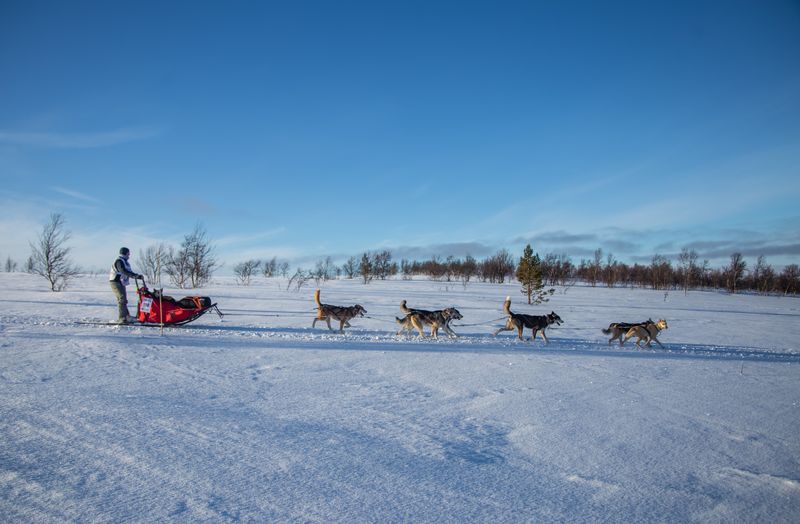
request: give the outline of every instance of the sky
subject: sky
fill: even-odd
[[[86,268],[106,268],[123,245],[137,251],[161,242],[177,246],[198,224],[205,229],[227,270],[241,260],[277,257],[308,268],[325,255],[339,260],[368,251],[391,249],[395,259],[470,254],[480,259],[504,248],[517,256],[527,242],[539,253],[565,253],[577,263],[599,248],[623,262],[648,263],[656,253],[672,258],[687,247],[719,267],[736,251],[752,261],[761,254],[776,267],[800,261],[800,4],[795,1],[533,2],[417,2],[52,2],[5,0],[0,3],[0,258],[23,262],[52,212],[64,215],[75,262]]]

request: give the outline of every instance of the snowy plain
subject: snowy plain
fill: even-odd
[[[77,324],[82,320],[112,320],[116,308],[104,275],[78,278],[64,293],[50,293],[43,278],[0,273],[0,522],[799,522],[800,518],[800,306],[799,298],[614,288],[560,287],[547,305],[527,306],[517,284],[449,283],[420,280],[359,281],[339,280],[321,283],[323,302],[346,305],[361,303],[369,312],[342,335],[329,332],[322,322],[312,329],[314,285],[287,292],[285,279],[257,279],[248,288],[221,277],[200,291],[165,290],[176,297],[194,293],[213,297],[226,317],[209,314],[183,328],[117,327]],[[420,308],[457,307],[465,317],[453,325],[460,338],[421,339],[395,336],[400,299]],[[517,340],[513,332],[490,336],[503,322],[502,301],[509,294],[514,311],[535,314],[556,311],[566,323],[548,330],[549,344]],[[665,348],[610,347],[600,329],[615,321],[635,321],[665,317],[670,327],[659,336]],[[132,312],[135,308],[135,290],[129,289]]]

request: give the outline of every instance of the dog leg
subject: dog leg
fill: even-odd
[[[653,337],[652,340],[656,341],[658,344],[660,348],[664,349],[664,347],[656,337]]]
[[[325,317],[325,319],[327,326],[330,331],[334,331],[331,326],[330,319],[330,317]]]
[[[541,331],[542,337],[544,340],[546,345],[550,343],[549,342],[546,336],[545,331],[543,328]]]
[[[421,323],[417,318],[416,316],[412,316],[411,319],[412,324],[414,328],[416,328],[419,334],[419,338],[424,338],[425,336],[423,327]]]
[[[503,327],[494,332],[494,336],[496,337],[500,332],[507,331],[513,331],[514,329],[513,327],[509,327],[505,326],[507,327]]]

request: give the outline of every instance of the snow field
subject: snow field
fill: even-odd
[[[647,290],[588,288],[559,289],[546,306],[526,306],[516,284],[453,284],[424,281],[330,282],[322,284],[322,302],[365,305],[369,318],[355,319],[345,335],[330,333],[323,324],[312,330],[313,288],[286,292],[284,280],[262,281],[246,289],[223,279],[198,293],[211,296],[227,316],[206,315],[187,328],[168,329],[77,325],[74,320],[113,318],[114,300],[103,276],[79,279],[67,292],[54,294],[29,275],[0,273],[0,520],[8,522],[454,522],[611,521],[794,522],[800,518],[800,358],[797,298],[733,296],[709,292],[663,294]],[[402,298],[415,308],[457,307],[465,317],[453,325],[459,339],[422,340],[394,336]],[[536,314],[556,311],[566,323],[548,330],[549,344],[516,341],[516,334],[490,335],[502,322],[502,300],[511,294],[512,310]],[[667,318],[670,327],[659,337],[666,349],[608,346],[600,329],[613,321]]]

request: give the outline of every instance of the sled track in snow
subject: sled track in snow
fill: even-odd
[[[195,343],[201,346],[217,344],[223,347],[233,343],[259,346],[319,350],[387,351],[396,352],[481,353],[529,352],[533,354],[557,354],[587,357],[605,357],[651,359],[721,359],[735,361],[751,361],[800,363],[800,353],[745,346],[728,346],[676,343],[664,343],[664,347],[638,348],[632,342],[621,348],[615,344],[610,346],[604,341],[596,341],[579,338],[559,338],[557,329],[551,331],[549,344],[545,345],[541,339],[520,341],[513,335],[494,336],[483,333],[462,333],[455,339],[441,337],[437,340],[412,336],[398,336],[393,332],[352,328],[341,334],[320,329],[283,327],[240,326],[222,323],[197,323],[181,326],[165,326],[164,338],[179,337],[190,344]],[[86,319],[78,321],[59,321],[1,317],[0,324],[45,328],[50,326],[61,328],[70,327],[87,335],[95,332],[158,336],[157,326],[126,325],[120,326]]]

